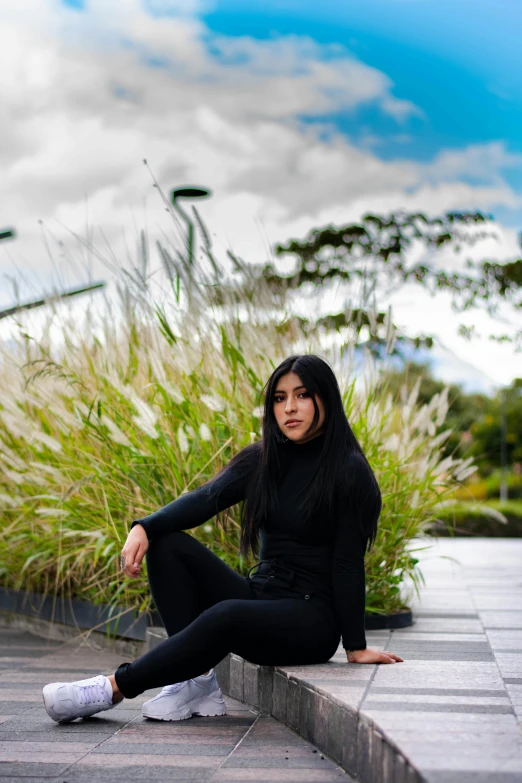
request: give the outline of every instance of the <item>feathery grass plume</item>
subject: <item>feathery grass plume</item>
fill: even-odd
[[[200,398],[201,402],[212,411],[221,412],[225,409],[226,405],[226,401],[216,395],[203,394]]]
[[[32,435],[32,430],[28,422],[20,409],[13,405],[10,410],[6,409],[0,411],[0,417],[8,433],[14,438],[22,438],[26,440],[30,440]]]
[[[211,441],[212,439],[212,435],[210,430],[207,424],[203,423],[202,422],[199,426],[199,435],[202,441]]]
[[[60,470],[55,467],[46,464],[41,462],[30,462],[29,466],[37,470],[42,473],[47,474],[53,478],[55,482],[59,483],[63,481],[63,475]]]
[[[8,465],[18,470],[24,470],[26,466],[24,461],[11,449],[4,443],[6,442],[0,440],[0,460],[2,460]]]
[[[127,447],[132,448],[132,443],[129,439],[118,427],[110,418],[108,415],[103,414],[100,418],[100,423],[108,429],[109,431],[110,438],[116,443]]]
[[[184,453],[188,452],[190,447],[188,439],[186,434],[184,428],[183,424],[180,424],[178,428],[177,435],[178,444],[181,452]]]
[[[69,516],[71,513],[63,509],[41,507],[34,509],[34,513],[40,516],[47,517],[58,517],[65,518]]]
[[[42,451],[42,447],[46,447],[51,450],[55,452],[62,452],[62,446],[60,442],[51,436],[43,432],[37,431],[32,431],[32,443],[36,442],[36,448]]]
[[[31,334],[30,314],[21,314],[13,342],[0,345],[0,498],[2,529],[10,533],[0,537],[0,571],[6,586],[75,597],[147,611],[150,601],[145,572],[136,581],[123,578],[117,560],[132,522],[210,479],[239,449],[261,437],[263,408],[260,394],[266,379],[279,360],[298,351],[318,353],[330,362],[338,378],[346,413],[378,478],[384,498],[376,546],[367,556],[367,604],[369,611],[392,612],[404,606],[407,596],[404,586],[408,577],[416,590],[422,581],[411,540],[427,537],[430,523],[472,466],[463,460],[441,459],[441,447],[451,430],[442,430],[448,407],[447,389],[423,406],[418,405],[418,385],[402,388],[397,397],[377,385],[378,367],[368,354],[363,386],[354,374],[359,327],[347,327],[335,336],[295,316],[295,290],[273,289],[256,267],[230,254],[231,271],[216,261],[209,241],[203,260],[196,254],[192,267],[167,238],[159,246],[161,267],[151,273],[152,260],[142,245],[138,262],[119,267],[109,255],[105,261],[117,277],[117,300],[105,298],[103,307],[87,306],[85,316],[63,317],[67,305],[51,306],[41,335]],[[239,508],[225,512],[230,524],[226,531],[217,519],[190,531],[239,572],[245,574],[253,559],[239,557]],[[392,347],[395,337],[390,310],[386,317],[386,342]],[[377,313],[370,313],[370,324],[377,325]]]
[[[3,506],[8,506],[12,508],[16,508],[20,502],[20,498],[2,493],[0,496],[0,508]]]

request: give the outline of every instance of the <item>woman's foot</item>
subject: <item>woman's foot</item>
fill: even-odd
[[[98,676],[68,683],[57,682],[46,685],[43,689],[43,697],[45,709],[51,718],[59,723],[68,722],[81,717],[89,717],[99,712],[113,708],[122,699],[114,699],[114,692],[109,678],[103,675]]]
[[[153,719],[167,721],[174,721],[188,719],[193,715],[208,716],[226,715],[226,706],[213,669],[206,675],[201,675],[193,679],[165,686],[160,694],[142,705],[142,716]]]

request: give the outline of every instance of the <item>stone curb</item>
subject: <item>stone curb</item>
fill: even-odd
[[[278,667],[255,665],[234,654],[230,654],[215,667],[221,690],[228,695],[273,716],[317,747],[352,776],[362,783],[421,783],[424,779],[397,747],[364,711],[353,709],[349,705],[337,703],[334,698]]]

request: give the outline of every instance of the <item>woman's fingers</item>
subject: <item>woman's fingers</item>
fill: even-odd
[[[139,547],[138,543],[127,543],[124,547],[122,551],[122,555],[125,559],[125,565],[132,565],[136,561],[136,557]]]
[[[132,577],[136,575],[136,564],[137,552],[139,547],[126,545],[122,551],[122,556],[124,560],[125,565],[123,570],[126,575]]]
[[[132,560],[126,563],[125,572],[128,576],[132,577],[136,577],[140,575],[141,569],[140,562],[136,559]],[[138,557],[136,554],[136,558]]]
[[[139,576],[141,569],[141,563],[148,548],[148,538],[146,532],[141,525],[136,525],[129,533],[122,551],[122,557],[124,561],[124,566],[123,570],[126,575],[131,577],[135,577]]]
[[[136,546],[130,546],[126,545],[121,553],[125,559],[125,564],[124,573],[131,578],[137,578],[141,573],[141,564],[148,547],[145,542],[143,542]]]
[[[366,648],[363,650],[356,650],[351,652],[347,651],[349,662],[360,663],[379,663],[392,664],[396,662],[403,662],[403,658],[389,651],[383,651],[373,648]]]
[[[386,659],[382,662],[390,663],[399,662],[403,662],[403,659],[399,656],[391,652],[387,651],[382,651],[381,654]]]
[[[137,567],[140,567],[144,556],[147,550],[147,548],[144,543],[140,543],[138,550],[135,556],[134,563]]]
[[[399,662],[403,662],[403,658],[391,652],[387,651],[383,651],[385,654],[389,656],[395,660]]]

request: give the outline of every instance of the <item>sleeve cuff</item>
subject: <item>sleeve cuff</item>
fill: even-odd
[[[147,523],[143,520],[134,520],[131,525],[131,530],[135,525],[139,524],[143,527],[147,535],[147,537],[150,541],[151,536]]]
[[[366,649],[367,647],[366,639],[360,639],[352,640],[343,638],[342,645],[345,650],[359,650]]]

